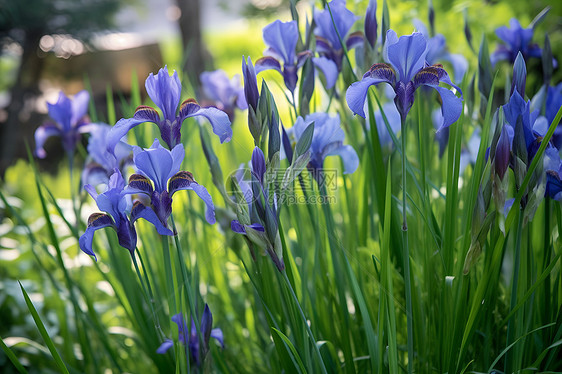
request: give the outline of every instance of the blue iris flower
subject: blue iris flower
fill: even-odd
[[[206,203],[206,220],[211,224],[215,224],[214,206],[210,195],[204,186],[197,183],[190,172],[179,170],[185,155],[183,144],[176,145],[171,151],[161,146],[156,138],[151,148],[145,149],[135,146],[133,150],[134,156],[134,161],[138,174],[133,174],[129,179],[129,184],[124,193],[133,194],[141,193],[147,195],[150,199],[152,207],[162,225],[167,226],[167,221],[172,212],[172,197],[178,190],[192,190]]]
[[[110,125],[100,123],[95,125],[90,132],[87,148],[89,159],[82,173],[82,182],[84,185],[89,184],[95,185],[102,184],[107,184],[111,175],[113,174],[115,169],[119,169],[123,175],[126,167],[132,164],[132,146],[129,145],[122,141],[117,144],[113,153],[108,152],[106,140],[111,127]]]
[[[266,57],[263,57],[257,60],[255,66],[256,73],[266,70],[271,69],[275,70],[282,74],[286,86],[292,93],[295,90],[298,79],[297,70],[303,65],[307,58],[312,56],[311,51],[305,51],[297,54],[296,49],[299,37],[298,30],[298,26],[296,21],[283,22],[277,20],[263,28],[263,38],[268,48],[265,52]],[[312,61],[315,67],[321,71],[326,77],[327,88],[330,89],[335,84],[338,74],[337,67],[334,62],[324,57],[313,57]]]
[[[352,146],[343,144],[346,135],[340,125],[340,120],[339,115],[331,116],[326,113],[312,113],[303,118],[299,116],[293,126],[287,130],[287,135],[296,143],[310,124],[314,122],[314,131],[310,148],[311,155],[310,160],[308,165],[311,170],[316,171],[322,169],[326,156],[336,155],[340,156],[342,160],[344,169],[344,174],[354,173],[360,163],[356,152]]]
[[[224,70],[217,70],[210,72],[203,72],[200,76],[200,78],[204,94],[211,102],[213,106],[227,113],[231,122],[234,120],[234,112],[236,107],[242,110],[247,109],[247,105],[244,94],[243,88],[240,83],[240,79],[239,75],[236,75],[230,79]]]
[[[459,118],[462,111],[462,93],[459,88],[452,83],[446,71],[438,64],[429,66],[426,62],[427,48],[425,37],[420,32],[398,38],[394,30],[388,30],[384,52],[385,59],[391,64],[380,63],[374,64],[368,72],[364,74],[361,81],[353,83],[347,90],[346,97],[349,108],[355,113],[365,118],[364,106],[369,87],[381,83],[387,83],[392,87],[395,93],[394,102],[400,114],[401,120],[404,121],[414,101],[416,89],[423,85],[435,89],[441,97],[441,106],[443,117],[443,122],[437,131],[449,126]],[[440,81],[446,83],[461,93],[461,98],[457,97],[451,90],[439,86]]]
[[[113,152],[116,145],[121,139],[126,134],[133,128],[141,123],[148,122],[156,124],[159,128],[162,139],[170,149],[181,143],[181,126],[186,118],[197,116],[202,116],[208,119],[212,126],[214,133],[219,137],[221,142],[230,141],[232,134],[231,123],[226,113],[214,107],[204,108],[197,104],[196,100],[190,99],[186,100],[180,105],[178,114],[176,114],[180,102],[181,90],[181,84],[176,71],[170,76],[166,67],[160,69],[156,76],[151,73],[146,80],[145,86],[148,94],[152,100],[162,112],[162,118],[154,108],[142,105],[137,108],[133,117],[119,120],[108,135],[108,151]]]
[[[323,11],[317,10],[314,11],[314,21],[316,25],[315,33],[316,39],[316,49],[320,55],[327,58],[335,63],[340,72],[342,68],[343,48],[339,38],[346,44],[346,49],[350,50],[363,44],[363,36],[360,31],[348,34],[353,25],[360,17],[354,15],[351,11],[347,9],[345,0],[332,0]]]
[[[92,128],[87,116],[89,97],[88,91],[81,91],[75,95],[73,99],[69,98],[61,91],[59,95],[56,103],[47,103],[48,111],[49,115],[54,122],[48,122],[40,126],[35,132],[35,139],[36,147],[35,154],[40,158],[46,158],[46,153],[43,147],[48,138],[55,136],[61,137],[64,150],[69,154],[73,154],[77,143],[80,139],[81,134],[90,132]]]
[[[220,344],[223,349],[224,347],[224,339],[222,330],[219,328],[212,329],[213,317],[207,304],[206,303],[201,322],[201,332],[203,339],[204,346],[202,348],[200,345],[194,321],[195,320],[191,319],[191,328],[188,330],[184,319],[181,313],[173,316],[172,321],[178,325],[178,339],[180,344],[187,345],[191,356],[197,366],[200,367],[209,349],[210,338],[216,339]],[[162,354],[166,353],[174,345],[173,340],[169,339],[166,339],[157,350],[157,353]]]
[[[534,31],[532,27],[524,29],[516,18],[512,18],[510,21],[510,27],[502,26],[497,28],[495,32],[498,38],[502,40],[503,44],[498,45],[497,49],[491,54],[491,61],[493,65],[502,60],[506,60],[511,63],[515,62],[518,53],[521,52],[526,61],[527,60],[532,57],[540,58],[542,53],[541,49],[536,43],[531,43]]]
[[[95,188],[90,185],[83,186],[96,202],[99,209],[107,214],[95,213],[89,216],[86,232],[79,239],[79,246],[82,251],[89,255],[96,257],[93,251],[92,244],[93,238],[95,231],[105,227],[112,227],[117,233],[119,244],[130,251],[132,257],[133,256],[137,241],[137,236],[136,231],[133,225],[137,219],[143,218],[152,223],[156,228],[159,234],[164,235],[172,235],[172,232],[163,225],[153,211],[137,201],[131,206],[125,190],[125,182],[119,170],[115,169],[114,173],[110,178],[105,192],[98,194]],[[130,220],[127,215],[126,212],[130,212]]]

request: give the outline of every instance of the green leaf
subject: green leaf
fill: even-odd
[[[295,147],[295,157],[302,155],[309,150],[312,140],[314,132],[314,122],[312,122],[303,132]]]
[[[19,282],[20,287],[29,311],[31,314],[40,333],[48,348],[60,371],[64,373],[68,374],[69,372],[61,358],[42,321],[38,313],[30,299],[22,284]]]

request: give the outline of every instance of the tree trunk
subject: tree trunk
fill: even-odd
[[[201,73],[205,71],[206,65],[211,65],[211,55],[205,47],[203,43],[202,36],[200,10],[200,4],[199,0],[176,0],[177,5],[181,11],[181,15],[179,21],[180,30],[184,49],[183,71],[189,78],[197,95],[199,88],[199,77]]]
[[[38,85],[44,63],[44,59],[39,57],[38,53],[39,43],[42,33],[37,31],[31,31],[26,33],[24,41],[22,45],[23,51],[19,68],[15,82],[10,91],[10,103],[7,108],[7,117],[5,122],[0,124],[0,175],[3,175],[7,167],[11,165],[16,157],[26,157],[25,141],[27,141],[30,147],[34,147],[33,135],[34,129],[40,125],[40,123],[35,123],[30,119],[38,117],[33,115],[34,111],[34,103],[39,93]]]

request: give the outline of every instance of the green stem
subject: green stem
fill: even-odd
[[[319,362],[322,373],[327,374],[327,370],[324,363],[315,338],[311,330],[309,325],[308,325],[306,317],[301,307],[297,297],[289,280],[285,269],[282,274],[287,286],[294,301],[298,308],[300,315],[307,330],[308,334],[313,346],[315,352],[318,357]]]
[[[402,117],[401,126],[402,160],[402,193],[403,223],[402,232],[404,247],[403,260],[405,284],[406,312],[407,322],[407,336],[408,358],[408,372],[409,374],[413,373],[414,342],[413,337],[412,306],[410,270],[409,248],[408,243],[407,208],[406,210],[407,203],[406,196],[407,192],[406,157],[406,119]]]
[[[141,266],[143,266],[145,281],[143,281],[136,257],[134,254],[132,257],[134,266],[146,299],[149,303],[155,324],[156,329],[163,337],[164,335],[161,328],[158,317],[155,311],[153,303],[154,303],[154,299],[152,291],[146,272],[142,263],[142,258],[141,261]],[[139,258],[141,258],[137,247],[135,253],[139,254]]]
[[[512,285],[510,305],[510,312],[514,309],[517,304],[517,295],[520,264],[520,254],[522,230],[523,212],[519,212],[517,230],[516,243],[515,247],[514,270]],[[506,346],[508,346],[514,342],[515,334],[515,329],[514,325],[515,321],[513,315],[508,321]],[[513,350],[509,350],[506,354],[505,363],[505,372],[508,373],[513,369],[512,360],[514,356]]]
[[[173,272],[171,262],[171,255],[167,236],[162,236],[162,244],[165,270],[166,274],[166,279],[168,298],[169,310],[171,316],[177,313],[177,303],[176,299],[174,282],[173,277]]]

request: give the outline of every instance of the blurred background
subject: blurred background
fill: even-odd
[[[150,72],[155,72],[165,64],[184,72],[191,85],[190,97],[197,97],[198,77],[201,72],[221,68],[232,74],[239,73],[240,58],[243,54],[258,59],[263,51],[261,28],[274,18],[290,20],[289,0],[16,0],[0,0],[0,176],[17,158],[26,157],[25,140],[33,147],[32,133],[46,118],[46,102],[55,102],[60,89],[67,94],[74,94],[84,88],[91,90],[93,100],[100,113],[104,113],[105,95],[109,87],[117,100],[125,98],[130,94],[133,79],[144,91],[144,81]],[[466,10],[477,47],[483,32],[495,39],[493,32],[496,27],[507,24],[510,17],[517,17],[524,27],[547,5],[554,7],[540,29],[552,31],[561,29],[560,15],[562,7],[559,2],[539,1],[433,1],[437,16],[436,31],[445,34],[455,53],[464,53],[474,67],[475,55],[469,48],[459,25]],[[393,28],[411,32],[413,19],[418,18],[427,23],[427,2],[411,1],[388,1]],[[299,12],[311,17],[315,1],[296,1]],[[348,7],[359,14],[367,7],[367,1],[348,1]],[[555,54],[560,42],[560,33],[552,33],[551,41]],[[51,154],[59,152],[56,144],[46,144]],[[535,38],[541,44],[543,36],[536,32]],[[121,114],[116,107],[118,119]]]

